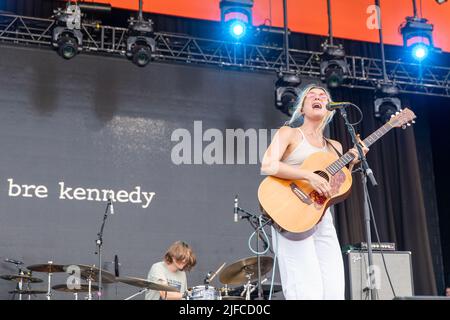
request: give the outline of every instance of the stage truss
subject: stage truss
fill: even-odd
[[[284,66],[284,53],[283,48],[271,46],[246,44],[238,44],[230,42],[198,38],[186,35],[157,32],[153,35],[157,44],[156,61],[188,63],[198,65],[208,65],[239,70],[273,72],[279,72]],[[428,65],[423,65],[387,60],[386,67],[389,79],[395,83],[403,93],[450,97],[450,68]],[[0,41],[11,44],[31,46],[52,49],[51,40],[52,30],[55,25],[55,20],[6,14],[0,14]],[[83,53],[102,54],[121,56],[125,56],[127,33],[128,29],[117,27],[83,23],[81,30],[83,34]],[[346,87],[369,89],[374,89],[379,81],[383,79],[382,66],[381,60],[377,59],[357,56],[346,56],[350,73]],[[320,79],[320,63],[322,52],[318,52],[289,49],[290,71],[299,75]]]

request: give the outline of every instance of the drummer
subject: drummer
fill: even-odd
[[[179,289],[179,292],[172,292],[148,290],[145,296],[145,300],[181,300],[187,289],[187,280],[186,271],[190,271],[196,264],[196,257],[191,247],[187,243],[180,241],[175,241],[168,249],[163,260],[152,265],[147,277],[149,281],[171,286]]]

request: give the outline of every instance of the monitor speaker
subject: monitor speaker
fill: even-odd
[[[383,251],[386,265],[384,266],[380,251],[373,251],[373,268],[371,268],[371,278],[368,277],[368,256],[367,251],[350,250],[344,254],[344,262],[346,278],[346,298],[352,300],[370,300],[370,295],[368,289],[371,283],[373,288],[376,288],[377,299],[382,300],[391,300],[395,297],[406,297],[414,295],[411,256],[411,252],[395,251]],[[387,274],[389,274],[395,294],[393,292]]]

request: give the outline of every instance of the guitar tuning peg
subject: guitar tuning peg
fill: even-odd
[[[401,127],[402,129],[406,129],[406,125],[402,125]]]
[[[398,110],[395,114],[396,115],[400,114],[399,113]]]
[[[391,117],[392,118],[395,116],[392,114]]]
[[[412,122],[414,125],[416,123],[413,119]]]
[[[409,123],[407,123],[407,126],[411,126],[411,124]]]

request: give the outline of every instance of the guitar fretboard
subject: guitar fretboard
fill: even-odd
[[[345,166],[353,160],[355,156],[351,152],[347,152],[337,160],[327,167],[326,169],[330,174],[334,175],[338,172]],[[393,128],[393,126],[388,122],[370,135],[365,139],[363,140],[364,146],[369,147]]]

